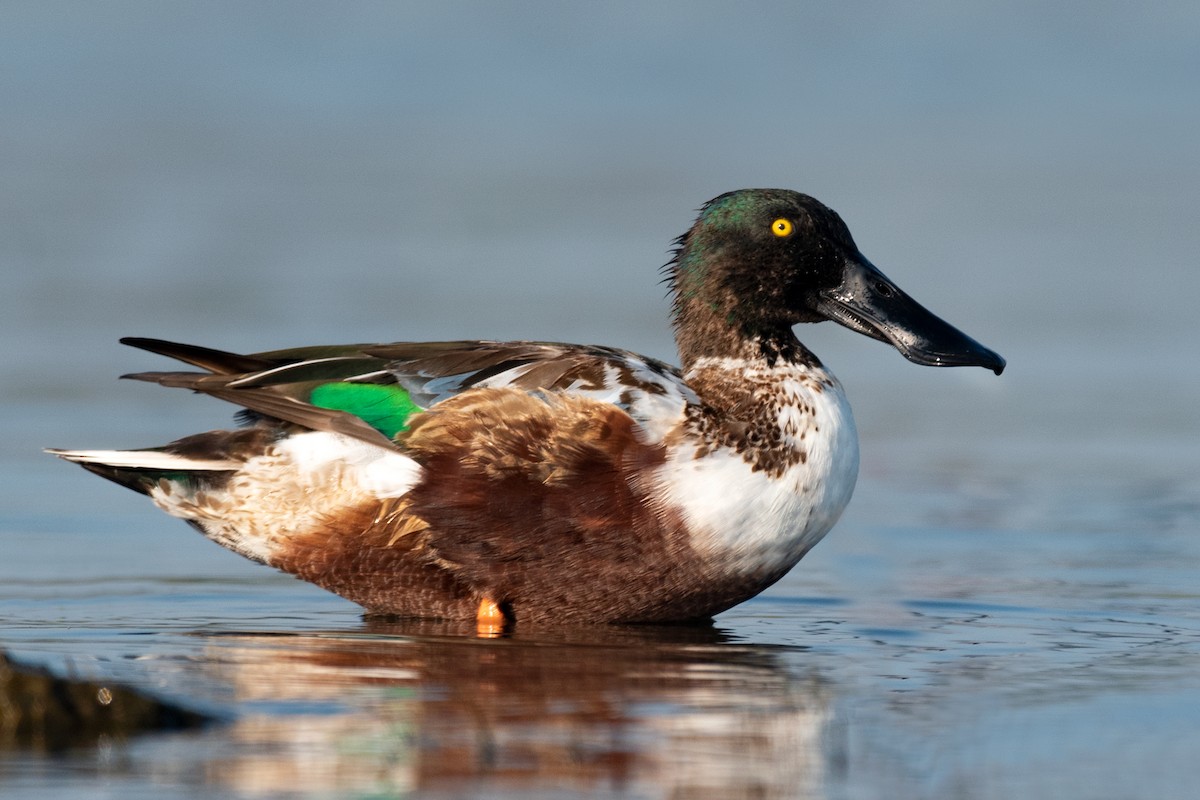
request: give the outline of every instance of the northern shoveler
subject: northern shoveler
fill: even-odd
[[[123,339],[124,343],[177,359],[205,371],[141,373],[125,377],[198,391],[242,406],[242,428],[196,434],[156,449],[125,451],[49,451],[143,494],[223,546],[348,598],[374,614],[473,619],[486,632],[514,623],[647,622],[704,619],[752,597],[782,577],[829,531],[850,499],[858,468],[858,443],[851,411],[839,383],[793,333],[792,325],[830,320],[894,346],[913,363],[938,366],[976,365],[1001,373],[1005,360],[922,308],[862,256],[840,216],[810,196],[786,190],[740,190],[706,203],[665,269],[673,301],[673,322],[682,368],[615,348],[552,343],[471,341],[313,347],[242,355],[151,339]]]

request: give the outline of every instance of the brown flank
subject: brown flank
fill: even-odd
[[[424,468],[421,481],[401,499],[367,504],[329,521],[329,525],[290,540],[287,552],[274,559],[274,565],[360,604],[375,614],[473,619],[481,596],[493,599],[520,623],[661,621],[706,618],[755,594],[780,576],[723,575],[716,565],[706,564],[692,548],[679,510],[654,503],[644,477],[665,460],[665,446],[641,442],[637,424],[623,411],[610,404],[568,395],[533,395],[517,388],[472,389],[415,418],[397,443]]]

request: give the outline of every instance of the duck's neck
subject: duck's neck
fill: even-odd
[[[789,325],[778,323],[773,324],[760,321],[756,324],[741,322],[726,315],[699,300],[684,300],[677,303],[674,316],[675,336],[683,372],[688,373],[702,360],[709,362],[726,359],[750,363],[762,363],[769,367],[786,364],[820,367],[820,360],[798,340]]]

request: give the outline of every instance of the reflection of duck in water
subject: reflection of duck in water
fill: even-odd
[[[850,498],[858,466],[856,432],[841,386],[791,331],[794,324],[829,319],[893,345],[912,361],[932,366],[977,365],[1001,372],[1004,360],[923,309],[863,258],[839,216],[809,196],[783,190],[746,190],[723,195],[706,204],[667,269],[682,370],[632,353],[603,347],[536,343],[457,342],[319,347],[245,355],[137,338],[127,342],[201,367],[208,372],[144,373],[133,377],[202,392],[245,406],[249,428],[194,435],[158,449],[138,451],[57,451],[60,455],[151,497],[163,510],[190,521],[210,538],[250,558],[295,574],[379,613],[479,620],[481,624],[690,620],[706,618],[753,596],[780,578],[831,528]]]
[[[584,640],[518,637],[485,644],[455,636],[461,627],[427,625],[371,626],[369,636],[222,637],[212,640],[207,663],[218,665],[236,692],[239,720],[223,733],[237,745],[204,772],[235,789],[263,793],[317,792],[399,794],[404,790],[450,796],[571,796],[781,798],[818,796],[825,777],[830,731],[830,687],[816,676],[792,676],[777,650],[728,642],[710,627],[694,632],[606,630]],[[388,632],[409,634],[404,638],[379,635]]]

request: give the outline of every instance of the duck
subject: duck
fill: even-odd
[[[203,394],[241,406],[236,428],[199,433],[150,449],[47,451],[148,497],[161,509],[238,554],[303,579],[360,605],[368,617],[435,618],[473,623],[480,635],[499,635],[515,626],[701,622],[755,596],[787,574],[833,527],[852,496],[860,455],[854,419],[842,385],[796,335],[795,326],[829,320],[890,345],[919,366],[980,366],[1000,375],[1006,361],[917,303],[861,254],[841,216],[811,196],[779,188],[728,191],[704,204],[663,268],[680,367],[615,347],[532,341],[452,341],[320,346],[242,354],[149,338],[124,338],[121,343],[175,359],[195,369],[121,376]]]

